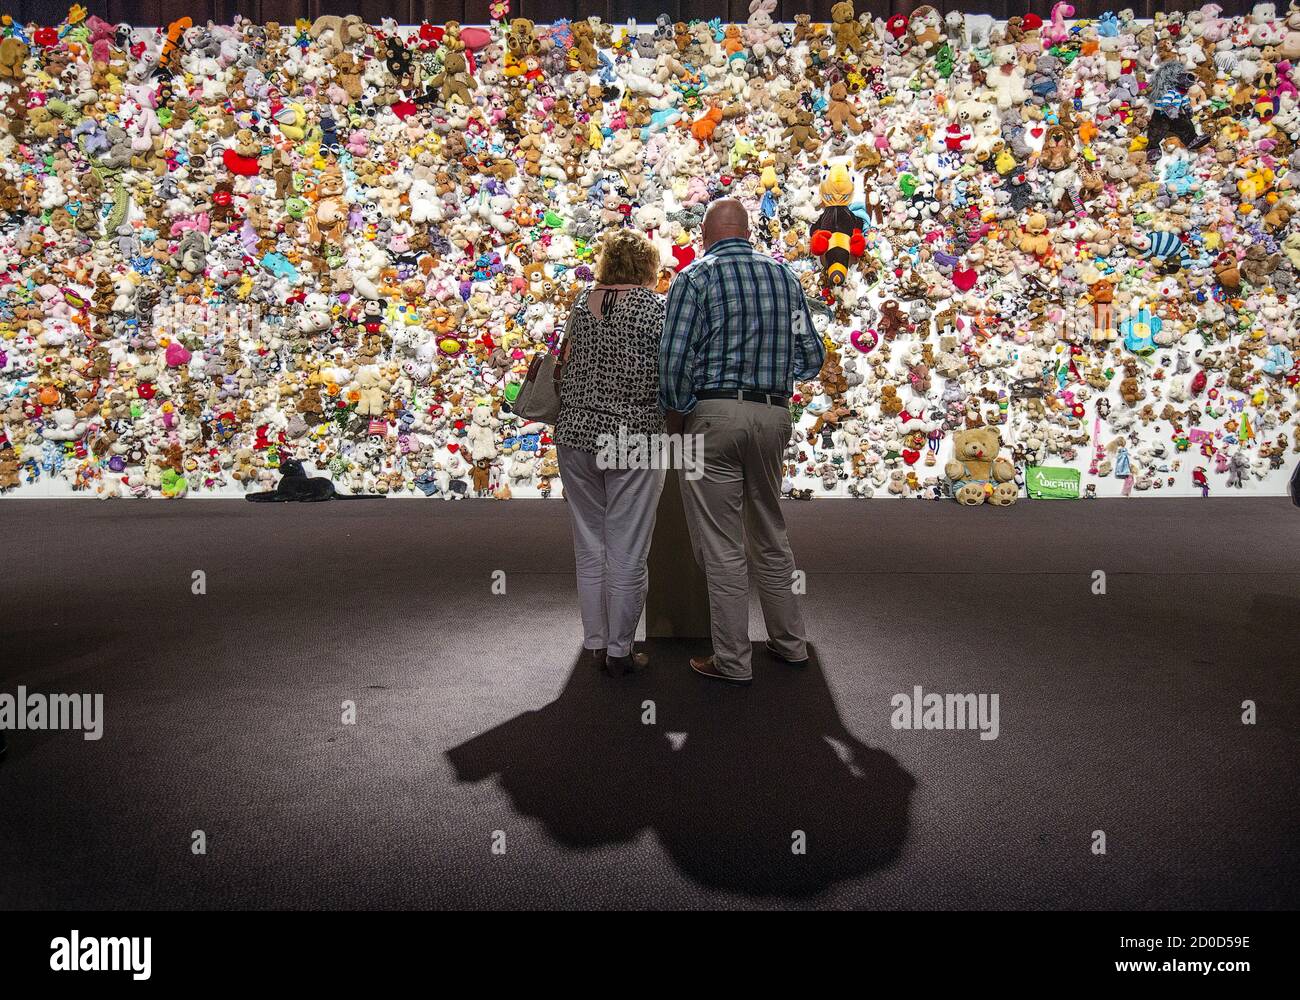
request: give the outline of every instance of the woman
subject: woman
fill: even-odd
[[[632,650],[647,588],[646,562],[665,473],[663,469],[629,468],[620,443],[642,441],[641,455],[652,453],[665,427],[658,403],[658,352],[664,317],[663,301],[651,288],[658,282],[659,253],[647,239],[630,229],[607,232],[600,242],[593,284],[578,296],[565,327],[559,415],[554,434],[562,481],[572,520],[585,649],[609,674],[626,674],[646,665],[647,657]]]

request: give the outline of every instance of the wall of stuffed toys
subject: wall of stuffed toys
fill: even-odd
[[[546,427],[521,423],[509,410],[532,354],[553,344],[604,229],[631,225],[661,248],[663,290],[699,251],[700,219],[709,200],[726,192],[750,205],[758,244],[798,270],[830,349],[819,379],[798,385],[786,487],[792,497],[883,496],[1011,500],[1018,492],[1088,496],[1281,493],[1299,445],[1295,310],[1300,253],[1292,170],[1300,164],[1300,9],[1261,4],[1245,17],[1225,18],[1217,6],[1138,22],[1128,12],[1072,21],[1069,4],[1003,21],[925,7],[884,20],[836,2],[831,23],[773,22],[774,0],[752,0],[747,23],[535,24],[496,5],[490,26],[369,24],[339,15],[291,24],[113,26],[76,7],[56,26],[3,22],[0,70],[0,489],[7,496],[221,497],[274,487],[282,460],[304,458],[348,490],[418,497],[553,496],[562,488]]]

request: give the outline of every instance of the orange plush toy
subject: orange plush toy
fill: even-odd
[[[723,111],[716,106],[711,106],[702,116],[690,124],[689,129],[693,137],[702,144],[712,141],[713,136],[719,123],[723,120]]]

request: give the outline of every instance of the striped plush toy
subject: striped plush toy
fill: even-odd
[[[1197,262],[1186,245],[1178,235],[1163,231],[1155,231],[1146,235],[1146,248],[1139,253],[1140,258],[1159,260],[1170,273],[1176,271],[1181,267],[1191,267]]]

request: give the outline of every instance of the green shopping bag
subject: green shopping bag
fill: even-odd
[[[1025,476],[1027,495],[1033,499],[1078,499],[1080,495],[1080,473],[1078,469],[1030,466],[1026,469]]]

